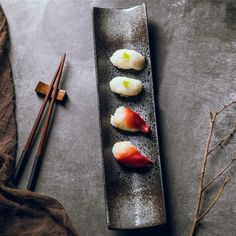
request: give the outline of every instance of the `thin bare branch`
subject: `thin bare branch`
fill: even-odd
[[[206,190],[214,181],[218,178],[232,165],[236,159],[236,158],[233,158],[221,171],[208,182],[202,190],[202,192]]]
[[[213,130],[215,126],[216,119],[218,115],[231,106],[236,103],[236,101],[235,100],[224,106],[223,107],[215,112],[210,112],[210,127],[206,144],[205,149],[203,161],[201,169],[200,179],[200,183],[198,195],[197,208],[196,206],[194,217],[189,236],[191,236],[195,235],[196,229],[199,222],[210,210],[214,205],[217,201],[222,193],[226,184],[228,183],[229,179],[230,178],[227,178],[224,184],[215,198],[211,204],[204,213],[200,216],[201,206],[203,197],[203,193],[206,188],[220,176],[224,173],[235,160],[235,158],[227,165],[214,177],[212,179],[209,183],[204,186],[204,180],[207,162],[210,153],[212,153],[215,149],[223,144],[232,137],[234,133],[236,130],[236,124],[234,128],[234,129],[210,150],[210,146],[213,134]]]
[[[216,115],[217,115],[229,107],[236,103],[236,100],[234,100],[226,105],[224,105],[224,107],[220,109],[217,111],[216,110]]]
[[[202,165],[200,179],[200,183],[198,197],[198,201],[197,206],[195,211],[194,220],[191,228],[190,235],[191,236],[193,236],[196,230],[196,227],[198,223],[198,219],[199,217],[202,200],[202,191],[204,183],[204,179],[205,175],[206,166],[209,154],[208,156],[208,154],[212,136],[216,118],[217,114],[214,112],[210,112],[210,128],[208,136],[207,141],[205,148],[203,164]]]
[[[197,222],[198,222],[206,216],[207,214],[212,208],[216,203],[223,192],[226,185],[230,179],[231,178],[227,177],[224,183],[216,196],[210,205],[206,210],[197,220]]]
[[[228,134],[220,141],[208,152],[208,156],[210,154],[216,149],[222,145],[226,142],[231,138],[232,138],[236,130],[236,123],[235,125],[231,132]]]

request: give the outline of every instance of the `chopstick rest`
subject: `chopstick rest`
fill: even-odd
[[[35,88],[35,92],[40,96],[44,96],[43,97],[47,95],[48,91],[50,86],[47,84],[41,81],[40,80]],[[57,93],[56,101],[60,103],[64,104],[65,100],[66,100],[67,94],[65,90],[63,90],[59,89]]]

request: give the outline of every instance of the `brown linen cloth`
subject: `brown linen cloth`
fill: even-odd
[[[14,161],[17,143],[16,122],[14,111],[14,90],[12,77],[11,66],[6,51],[8,36],[8,31],[6,19],[0,5],[0,236],[35,236],[48,235],[59,236],[64,235],[78,235],[78,234],[73,227],[63,206],[56,200],[44,195],[25,190],[16,189],[12,188],[9,182],[14,166]]]

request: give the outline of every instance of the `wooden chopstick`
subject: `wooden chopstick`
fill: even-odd
[[[50,84],[48,92],[46,96],[45,97],[40,109],[33,126],[31,130],[30,134],[25,145],[20,157],[15,169],[14,174],[12,181],[13,185],[17,186],[21,176],[24,169],[30,153],[30,149],[36,132],[41,119],[43,113],[47,103],[51,96],[53,89],[53,87],[60,69],[64,63],[65,57],[65,55],[63,55],[63,56],[58,67]]]
[[[65,53],[63,57],[63,62],[61,67],[60,68],[56,79],[56,83],[53,90],[52,94],[52,98],[50,102],[49,108],[47,114],[45,122],[43,125],[43,128],[40,140],[37,151],[34,161],[30,176],[29,181],[27,187],[27,189],[33,191],[35,187],[36,182],[40,168],[42,160],[42,156],[48,130],[53,108],[56,98],[59,84],[62,73],[63,68],[66,55]]]

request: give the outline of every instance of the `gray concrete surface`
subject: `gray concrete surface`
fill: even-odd
[[[156,235],[168,235],[165,231],[155,229],[131,232],[117,232],[106,230],[104,204],[102,170],[100,151],[99,129],[96,94],[91,7],[95,6],[112,7],[130,7],[143,1],[87,0],[60,0],[56,1],[44,0],[31,1],[9,0],[0,0],[8,18],[11,37],[10,54],[13,70],[16,94],[18,130],[18,156],[27,137],[42,100],[35,94],[34,89],[38,80],[50,82],[62,52],[67,52],[67,60],[63,80],[61,87],[67,90],[69,98],[65,106],[57,106],[39,179],[37,190],[56,198],[64,205],[75,226],[83,236]],[[183,236],[188,234],[196,201],[198,178],[207,133],[208,117],[209,111],[216,109],[236,96],[236,5],[234,0],[219,1],[215,0],[148,0],[147,4],[149,19],[153,68],[158,109],[158,121],[162,154],[162,160],[168,209],[169,235]],[[218,203],[205,219],[199,231],[199,235],[220,235],[231,236],[236,235],[236,201],[235,194],[236,188],[235,167],[228,173],[231,179]],[[217,172],[235,153],[236,137],[228,146],[217,153],[210,161],[207,177]],[[235,109],[219,120],[221,124],[216,132],[216,140],[219,140],[224,130],[231,127],[235,121]],[[206,195],[207,203],[220,185],[216,184]],[[29,172],[26,172],[20,187],[25,187]]]

